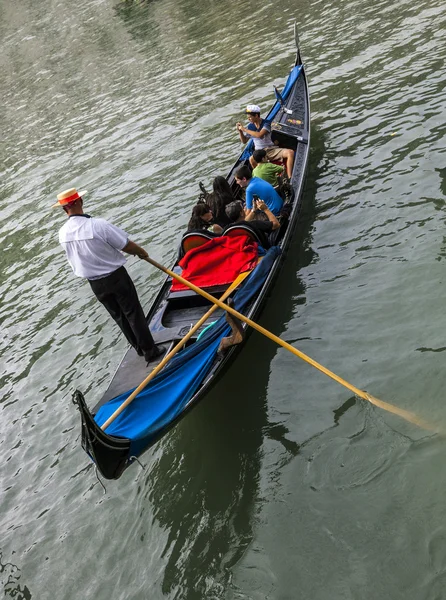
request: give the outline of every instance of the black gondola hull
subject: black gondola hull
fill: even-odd
[[[277,243],[280,250],[272,263],[260,289],[242,313],[255,321],[266,301],[273,283],[279,272],[297,223],[301,207],[305,180],[308,165],[310,133],[310,114],[308,90],[304,67],[301,63],[300,54],[298,49],[294,71],[298,74],[285,100],[286,106],[277,109],[272,122],[272,137],[282,146],[294,149],[295,155],[291,184],[294,191],[289,215],[279,230]],[[112,399],[137,386],[153,368],[155,364],[146,365],[133,349],[129,349],[118,368],[108,388],[91,413],[81,393],[76,391],[74,399],[82,415],[82,447],[96,464],[101,474],[108,479],[117,479],[136,457],[132,455],[132,440],[107,434],[99,426],[95,419],[97,412]],[[163,284],[147,316],[156,344],[164,344],[170,349],[183,337],[192,323],[196,322],[209,309],[209,304],[192,292],[176,294],[171,292],[172,279],[168,277]],[[182,407],[181,412],[165,423],[148,439],[144,449],[138,448],[137,455],[152,445],[185,415],[203,397],[222,375],[243,346],[243,344],[228,349],[224,355],[216,356],[198,388]],[[247,163],[246,149],[231,169],[227,177],[229,183],[235,188],[234,174],[238,167]],[[206,289],[218,298],[224,289]],[[218,308],[213,318],[219,318],[224,312]],[[243,324],[243,328],[247,331],[247,326]]]

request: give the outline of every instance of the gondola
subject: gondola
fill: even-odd
[[[91,412],[81,391],[76,390],[72,399],[81,412],[81,442],[83,448],[95,464],[100,474],[107,479],[116,479],[194,406],[202,399],[242,348],[244,342],[224,345],[221,340],[231,340],[231,332],[237,330],[242,338],[248,333],[246,323],[228,322],[223,309],[217,308],[193,334],[183,347],[121,413],[113,422],[102,429],[108,419],[163,358],[149,364],[131,348],[126,353],[105,392]],[[212,281],[203,286],[208,293],[217,298],[225,298],[239,312],[254,320],[259,314],[274,280],[279,272],[299,217],[309,156],[310,138],[310,111],[307,81],[295,28],[296,59],[282,92],[275,90],[276,100],[266,118],[271,124],[271,134],[274,142],[283,148],[292,148],[295,152],[293,170],[280,227],[274,233],[273,245],[250,263],[249,275],[239,283]],[[189,288],[176,284],[168,275],[146,316],[156,343],[163,346],[167,355],[214,304]],[[253,248],[258,250],[261,243],[255,232],[248,227],[235,226],[229,228],[223,240],[215,241],[204,232],[192,232],[183,236],[178,259],[172,269],[172,273],[181,273],[180,258],[201,252],[212,252],[215,245],[228,243],[232,252],[247,252],[251,259]],[[248,164],[254,143],[250,140],[228,174],[227,179],[235,196],[242,198],[242,192],[235,180],[235,172],[240,166]]]

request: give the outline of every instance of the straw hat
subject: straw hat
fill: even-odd
[[[66,205],[77,200],[87,193],[86,189],[78,192],[76,188],[71,188],[64,191],[57,195],[57,202],[51,207],[57,207]]]

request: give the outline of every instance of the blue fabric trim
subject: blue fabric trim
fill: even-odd
[[[245,147],[245,148],[240,158],[240,160],[247,160],[252,154],[254,150],[254,143],[252,138],[251,138]]]
[[[156,434],[174,420],[184,409],[208,373],[217,352],[221,338],[226,336],[231,332],[224,315],[212,327],[208,329],[198,341],[176,355],[163,371],[153,379],[150,383],[116,419],[105,431],[111,435],[131,439],[130,455],[137,456],[142,453]],[[264,258],[247,279],[244,286],[234,295],[234,306],[240,313],[260,290],[274,262],[281,252],[280,248],[275,246],[268,250]],[[95,417],[95,421],[101,426],[126,399],[133,390],[129,391],[111,400],[101,407]]]
[[[283,100],[286,101],[293,86],[296,81],[302,70],[302,64],[294,67],[291,71],[289,76],[281,93]],[[278,112],[280,108],[280,104],[278,100],[268,114],[265,120],[270,122],[274,119]]]

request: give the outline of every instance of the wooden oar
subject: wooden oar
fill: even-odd
[[[213,313],[218,308],[218,304],[214,303],[213,305],[206,313],[175,346],[152,371],[132,393],[116,410],[105,422],[100,428],[104,431],[149,383],[184,345],[194,334]],[[219,303],[227,299],[230,295],[244,280],[251,271],[247,271],[240,274],[228,288],[221,297]]]
[[[281,346],[311,365],[351,391],[357,396],[387,411],[397,415],[409,422],[428,430],[433,431],[437,431],[432,425],[426,422],[413,413],[397,407],[393,405],[380,400],[351,384],[291,345],[242,314],[225,304],[197,286],[160,264],[148,256],[145,260],[168,275],[185,285],[200,295],[236,317]]]

